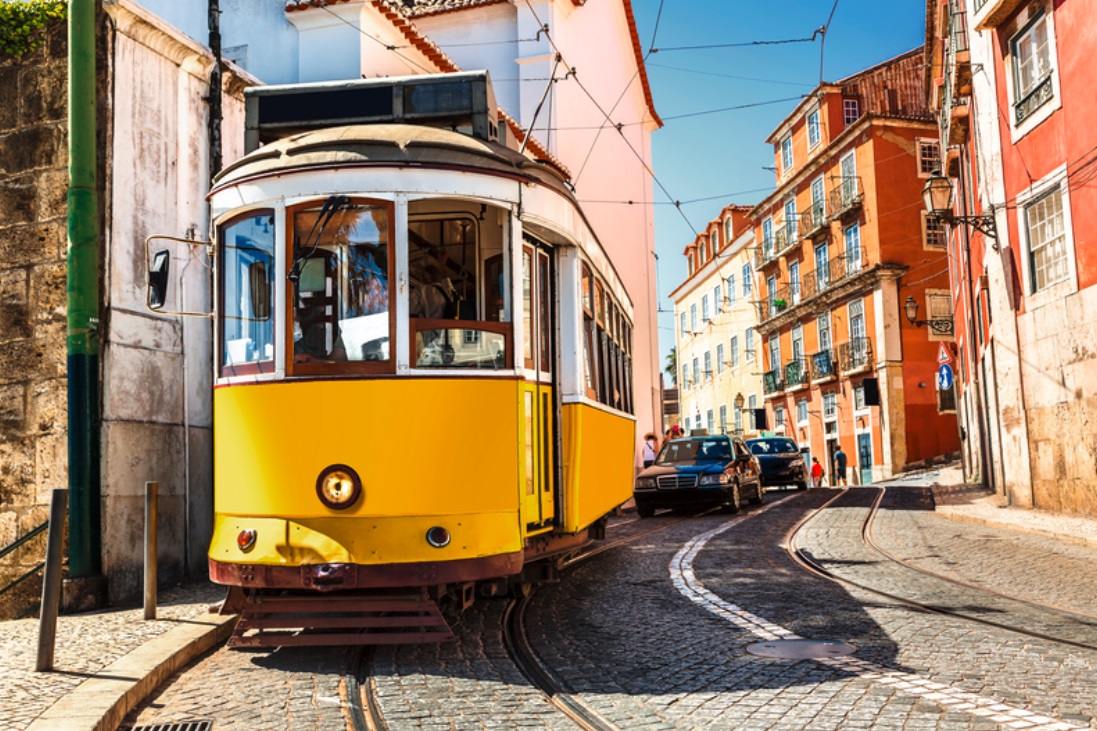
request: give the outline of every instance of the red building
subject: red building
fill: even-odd
[[[951,353],[952,315],[943,228],[923,214],[920,191],[932,171],[940,166],[938,132],[925,101],[923,52],[917,49],[836,83],[821,83],[766,140],[775,146],[778,188],[750,212],[755,228],[757,285],[764,395],[773,431],[794,437],[801,447],[829,466],[838,445],[847,453],[853,483],[884,479],[912,464],[957,451],[959,442],[952,390],[935,387],[940,347]],[[913,321],[904,315],[908,301],[920,311]]]
[[[927,1],[928,88],[932,107],[937,111],[948,176],[954,191],[949,243],[953,259],[951,286],[957,306],[957,341],[960,357],[961,418],[968,439],[964,450],[969,473],[984,480],[1014,504],[1097,516],[1097,445],[1092,438],[1097,411],[1097,261],[1097,189],[1090,184],[1097,171],[1097,101],[1084,68],[1097,36],[1097,0],[975,0],[969,8],[957,0]]]

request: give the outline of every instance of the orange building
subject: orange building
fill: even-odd
[[[771,430],[791,436],[832,472],[832,457],[839,444],[847,455],[851,485],[883,479],[914,464],[956,451],[960,443],[950,379],[938,377],[939,359],[952,358],[953,325],[944,226],[925,215],[920,190],[939,163],[938,131],[925,102],[923,49],[917,49],[843,80],[819,85],[767,139],[776,149],[777,190],[751,211],[755,232],[760,345],[765,399]],[[904,312],[915,304],[918,309],[911,319]]]

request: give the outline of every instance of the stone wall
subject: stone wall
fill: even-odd
[[[0,59],[0,145],[0,547],[5,546],[47,519],[50,488],[67,486],[66,288],[67,98],[66,28],[62,22],[50,31],[45,46],[19,60]],[[0,588],[44,558],[45,533],[0,561]],[[37,580],[27,582],[17,598],[32,601],[41,586]],[[9,600],[0,612],[22,602]]]

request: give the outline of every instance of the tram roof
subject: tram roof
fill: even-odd
[[[313,168],[329,168],[335,166],[408,165],[419,167],[467,168],[493,174],[516,175],[533,180],[558,192],[578,207],[578,203],[560,175],[549,165],[529,158],[500,144],[442,128],[402,124],[366,124],[333,127],[306,132],[275,141],[257,149],[224,168],[214,181],[212,193],[247,178],[260,177]]]

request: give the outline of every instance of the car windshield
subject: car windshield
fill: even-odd
[[[660,453],[656,463],[665,465],[706,461],[727,461],[731,459],[731,446],[728,439],[690,439],[688,440],[675,440],[668,443]]]
[[[796,444],[790,439],[783,438],[779,439],[761,439],[748,441],[748,445],[751,451],[756,455],[771,455],[787,453],[795,453],[799,451]]]

